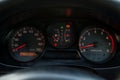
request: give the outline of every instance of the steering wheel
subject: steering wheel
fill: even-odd
[[[14,73],[2,76],[0,79],[1,80],[106,80],[96,74],[92,72],[87,71],[82,69],[73,68],[63,67],[52,66],[48,67],[49,66],[45,67],[47,66],[43,67],[37,68],[26,69],[21,71],[18,71]]]

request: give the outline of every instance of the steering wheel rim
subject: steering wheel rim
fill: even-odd
[[[32,68],[26,69],[15,72],[14,73],[5,75],[0,78],[0,80],[106,80],[101,77],[92,72],[85,70],[76,68],[64,67],[50,66],[51,67],[47,66],[44,66],[46,67]]]

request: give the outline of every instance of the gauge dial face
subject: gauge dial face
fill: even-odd
[[[24,62],[28,62],[33,60],[37,58],[37,57],[42,55],[43,50],[45,46],[45,39],[42,33],[37,29],[33,27],[25,27],[18,29],[14,31],[13,32],[10,37],[9,43],[9,47],[10,53],[13,58],[18,61]]]
[[[86,28],[80,36],[79,41],[79,48],[81,52],[81,53],[83,56],[84,57],[88,60],[92,62],[101,63],[103,63],[109,60],[113,57],[115,50],[115,41],[114,36],[109,33],[109,32],[104,29],[100,28],[96,28],[96,27],[94,28]]]
[[[54,24],[49,26],[47,31],[48,33],[49,38],[48,39],[51,45],[56,48],[67,48],[71,46],[74,41],[73,30],[71,24],[63,23],[56,23],[58,24]]]

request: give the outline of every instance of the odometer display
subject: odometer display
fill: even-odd
[[[84,29],[81,35],[80,34],[79,43],[79,47],[80,51],[83,56],[84,57],[88,60],[92,62],[101,63],[103,63],[109,60],[113,57],[115,50],[115,41],[114,36],[107,31],[107,30],[100,28],[95,27],[92,27]]]
[[[11,55],[15,60],[23,62],[27,62],[35,59],[39,56],[41,56],[44,48],[45,46],[45,40],[43,34],[37,29],[33,27],[24,27],[13,31],[11,35],[10,34],[9,46],[9,50]]]

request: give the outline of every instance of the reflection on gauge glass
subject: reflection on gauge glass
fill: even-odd
[[[80,35],[79,42],[79,48],[83,57],[92,62],[101,63],[103,63],[111,59],[113,56],[115,52],[115,48],[116,44],[115,45],[115,40],[114,36],[107,31],[107,30],[100,28],[95,27],[92,27],[84,29],[82,34]]]
[[[47,32],[49,33],[47,33],[49,37],[48,39],[51,45],[56,48],[67,48],[71,46],[74,41],[74,37],[73,32],[74,34],[73,30],[72,25],[68,23],[55,23],[57,24],[53,24],[48,27]]]
[[[37,29],[33,27],[24,27],[13,31],[11,35],[10,34],[9,46],[9,50],[11,55],[15,60],[23,62],[28,62],[33,60],[37,58],[37,57],[42,55],[43,50],[45,46],[45,39],[42,33]]]

